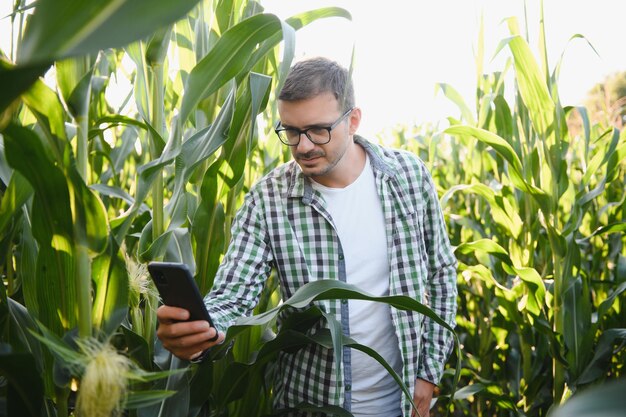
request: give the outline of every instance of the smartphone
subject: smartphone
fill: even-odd
[[[188,321],[204,320],[208,322],[211,327],[215,327],[213,322],[207,310],[202,297],[190,271],[188,267],[184,263],[161,262],[149,262],[148,269],[163,301],[165,305],[183,308],[189,311],[190,315]],[[217,340],[217,334],[211,341]]]

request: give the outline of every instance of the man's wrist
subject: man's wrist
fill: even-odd
[[[428,383],[431,387],[432,385],[433,392],[433,396],[438,396],[440,392],[439,386],[431,381],[428,380],[421,377],[417,377],[416,379],[416,383],[419,382],[423,382]]]

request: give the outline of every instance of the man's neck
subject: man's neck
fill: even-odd
[[[353,141],[348,149],[344,158],[339,163],[333,175],[316,178],[316,177],[311,178],[324,186],[331,188],[344,188],[353,183],[359,176],[362,172],[366,161],[366,152],[362,146]]]

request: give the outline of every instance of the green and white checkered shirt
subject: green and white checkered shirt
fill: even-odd
[[[248,194],[233,223],[231,244],[218,271],[213,289],[206,299],[207,307],[218,328],[224,332],[239,316],[250,315],[273,267],[280,278],[283,300],[291,297],[297,289],[309,282],[322,279],[346,280],[342,247],[321,194],[315,191],[296,163],[292,161],[275,169],[258,182]],[[448,239],[442,213],[431,177],[422,161],[411,153],[382,147],[368,142],[358,136],[354,139],[369,155],[384,213],[390,266],[389,295],[408,295],[427,305],[449,324],[454,327],[456,310],[456,261]],[[332,350],[312,345],[293,353],[282,353],[278,360],[278,376],[275,388],[276,408],[293,407],[302,402],[318,405],[335,405],[350,409],[351,388],[350,355],[348,348],[344,353],[338,381]],[[396,330],[403,362],[402,379],[412,393],[416,377],[438,384],[452,344],[452,338],[448,331],[420,314],[392,309],[392,321]],[[349,316],[348,305],[338,300],[316,301],[319,308],[336,315],[346,329]],[[410,403],[403,397],[402,407],[405,416],[410,416]]]

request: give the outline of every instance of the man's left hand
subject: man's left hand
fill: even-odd
[[[425,380],[418,378],[416,380],[414,392],[413,396],[413,400],[418,409],[419,415],[416,412],[414,408],[412,412],[411,417],[429,417],[430,413],[429,414],[430,405],[435,387],[435,385]]]

